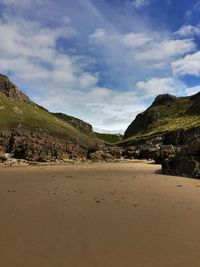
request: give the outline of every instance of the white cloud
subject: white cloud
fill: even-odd
[[[67,114],[74,115],[88,121],[98,128],[108,130],[112,129],[117,132],[121,129],[125,130],[128,125],[136,114],[144,109],[142,99],[134,92],[125,92],[97,86],[99,78],[97,74],[91,73],[85,70],[87,60],[84,59],[84,65],[79,61],[79,57],[62,53],[57,50],[57,43],[60,37],[69,38],[71,35],[71,29],[64,28],[50,29],[46,27],[42,27],[40,24],[26,21],[21,19],[12,19],[6,18],[6,20],[0,21],[0,32],[4,38],[4,42],[0,42],[0,72],[6,73],[8,72],[12,73],[12,79],[20,81],[23,84],[29,84],[35,90],[29,91],[32,100],[53,111],[61,111]],[[111,119],[115,117],[115,120]]]
[[[139,52],[135,55],[135,59],[138,61],[165,61],[170,60],[174,57],[176,57],[184,55],[195,50],[196,46],[192,39],[186,39],[182,40],[166,40],[158,42],[154,42],[148,47],[143,51]]]
[[[186,94],[189,95],[193,95],[199,92],[200,92],[200,85],[197,86],[191,87],[190,87],[186,89]]]
[[[14,80],[22,84],[23,88],[27,85],[27,91],[33,100],[53,111],[59,111],[79,117],[89,122],[99,129],[119,131],[119,129],[125,129],[138,113],[146,109],[146,101],[160,93],[175,93],[179,94],[185,90],[184,85],[179,81],[171,77],[171,60],[175,61],[181,56],[196,49],[193,39],[179,40],[174,40],[172,34],[140,30],[123,34],[108,27],[107,31],[103,28],[98,28],[90,35],[86,53],[82,48],[77,53],[75,45],[71,54],[65,49],[58,47],[60,38],[71,38],[76,32],[71,26],[68,18],[62,19],[65,23],[62,27],[52,28],[30,21],[13,17],[4,17],[0,22],[0,35],[4,37],[0,42],[0,72],[9,73]],[[92,59],[87,55],[88,51],[92,51]],[[164,74],[168,78],[162,78]],[[99,63],[101,64],[99,72]]]
[[[57,42],[60,37],[65,38],[71,37],[74,33],[72,28],[65,24],[63,28],[59,28],[51,29],[46,27],[42,27],[37,23],[33,22],[29,22],[23,19],[6,17],[0,21],[0,35],[4,36],[4,40],[0,42],[0,71],[5,72],[12,72],[17,77],[23,80],[36,81],[39,79],[43,81],[47,79],[66,84],[75,80],[75,74],[76,70],[74,69],[73,60],[67,55],[60,54],[57,50]]]
[[[54,61],[56,54],[56,43],[60,37],[67,38],[72,36],[76,32],[71,28],[66,25],[62,28],[53,29],[42,27],[37,23],[33,22],[28,22],[23,19],[15,18],[10,19],[9,17],[4,17],[6,18],[0,21],[0,35],[4,37],[4,41],[0,43],[0,51],[2,56],[10,58],[23,57],[27,57],[36,58],[40,60],[44,60],[50,62]]]
[[[95,76],[89,73],[83,73],[83,74],[80,78],[80,87],[83,88],[91,88],[89,87],[95,86],[98,80],[99,79]]]
[[[177,61],[172,62],[172,67],[174,75],[181,76],[187,75],[200,76],[200,51],[197,52],[189,55],[186,55],[184,58],[176,60]]]
[[[152,37],[149,35],[151,34],[139,33],[130,32],[130,33],[123,35],[121,39],[123,44],[129,48],[133,48],[140,47],[145,45],[151,41],[152,41]]]
[[[179,30],[174,33],[175,36],[186,37],[191,37],[196,35],[200,35],[200,25],[194,26],[189,24],[187,25],[183,25]]]
[[[34,100],[44,106],[53,111],[60,111],[64,112],[68,114],[72,114],[87,121],[87,117],[89,117],[89,122],[97,129],[104,129],[106,132],[111,130],[118,133],[120,132],[123,133],[127,127],[138,113],[143,111],[146,107],[143,103],[143,99],[133,91],[127,92],[113,90],[109,88],[99,87],[95,87],[88,91],[68,91],[68,95],[64,92],[60,92],[59,94],[55,92],[47,98],[41,97],[37,95]]]
[[[107,35],[106,31],[102,28],[99,28],[95,30],[95,32],[90,35],[90,40],[98,43],[101,42],[102,42],[106,41],[107,37]]]
[[[97,29],[94,33],[90,35],[89,39],[93,43],[93,50],[96,44],[96,52],[97,54],[101,53],[107,64],[121,66],[121,71],[123,72],[125,67],[127,72],[138,73],[143,72],[144,76],[148,71],[153,69],[158,71],[164,70],[167,74],[171,72],[171,62],[176,59],[187,54],[192,52],[196,50],[196,45],[193,39],[189,38],[185,39],[173,39],[174,36],[164,32],[163,33],[155,32],[130,32],[126,34],[112,33],[113,34],[108,33],[105,29]]]
[[[178,94],[184,90],[185,88],[185,87],[184,83],[171,77],[163,78],[159,78],[153,77],[145,81],[139,81],[136,85],[137,88],[144,94],[146,98],[150,97],[154,97],[158,95],[159,94],[169,93],[172,94]]]
[[[134,0],[132,3],[133,6],[138,9],[139,8],[141,8],[149,5],[150,4],[150,0]]]

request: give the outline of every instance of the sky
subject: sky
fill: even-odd
[[[123,133],[138,113],[144,111],[158,94],[170,93],[179,96],[190,95],[200,91],[200,1],[196,0],[59,0],[0,0],[0,73],[8,75],[13,82],[34,101],[53,112],[62,112],[82,119],[90,123],[96,131],[111,133]]]

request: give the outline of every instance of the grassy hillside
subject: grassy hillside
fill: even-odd
[[[109,134],[99,133],[95,132],[96,137],[105,142],[106,143],[111,144],[116,143],[122,140],[123,138],[123,136],[118,134]]]
[[[91,125],[79,119],[72,116],[67,115],[60,113],[54,113],[53,116],[54,114],[57,118],[61,119],[71,125],[79,131],[84,134],[94,138],[95,137],[104,142],[105,143],[112,144],[120,141],[124,138],[123,137],[122,135],[112,134],[103,133],[93,132],[93,129]]]
[[[199,110],[200,103],[199,102],[199,97],[181,97],[175,99],[177,100],[160,102],[158,101],[154,102],[146,111],[138,115],[134,121],[129,126],[125,134],[126,139],[122,142],[127,142],[133,140],[137,140],[145,138],[149,138],[151,136],[161,135],[164,133],[169,132],[180,129],[186,129],[195,127],[200,126],[200,116],[198,112],[194,112],[195,110]],[[193,112],[188,112],[192,109]]]
[[[56,117],[44,109],[41,108],[36,105],[24,102],[20,102],[10,98],[4,96],[0,96],[0,130],[12,130],[17,128],[21,129],[34,131],[35,130],[43,130],[49,134],[56,137],[63,138],[70,138],[74,139],[74,138],[86,140],[88,141],[90,139],[88,137],[81,133],[76,129],[62,120]]]
[[[69,124],[76,129],[82,133],[88,135],[93,135],[94,137],[94,133],[91,125],[79,119],[72,116],[67,115],[62,113],[53,113],[53,115]]]

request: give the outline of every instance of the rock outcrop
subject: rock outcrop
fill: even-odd
[[[178,134],[174,140],[179,148],[174,155],[171,155],[165,158],[162,162],[162,169],[164,174],[175,175],[191,177],[196,178],[200,178],[200,127],[192,129],[191,129]],[[169,139],[168,135],[167,142],[172,139],[173,141],[173,139],[172,135]]]
[[[13,130],[15,131],[9,132],[4,131],[0,133],[1,155],[9,153],[13,158],[18,159],[23,159],[29,161],[46,162],[59,160],[62,161],[71,159],[72,160],[79,160],[86,159],[89,151],[93,146],[93,144],[79,143],[79,141],[75,139],[64,140],[60,139],[50,136],[44,132],[40,131],[36,132]]]
[[[15,100],[21,102],[32,103],[28,97],[24,94],[9,80],[7,76],[3,75],[0,74],[0,95],[2,95]]]

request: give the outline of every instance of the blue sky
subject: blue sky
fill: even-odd
[[[106,132],[123,132],[136,115],[147,107],[158,94],[165,93],[175,94],[179,96],[192,94],[200,91],[200,1],[191,0],[85,0],[0,0],[0,68],[0,72],[6,74],[34,101],[54,112],[60,111],[80,118],[92,124],[95,130]]]

